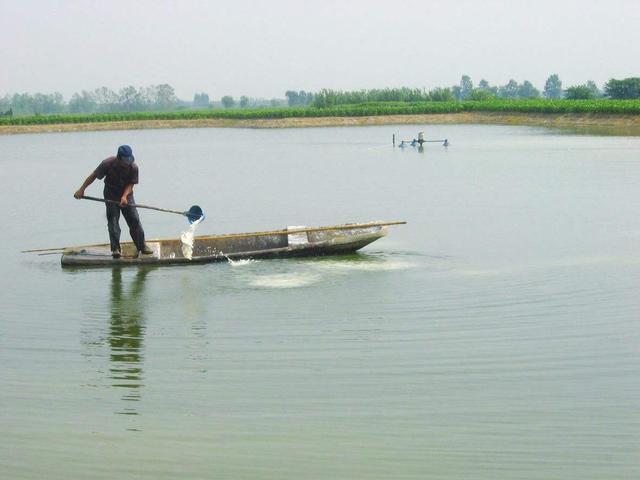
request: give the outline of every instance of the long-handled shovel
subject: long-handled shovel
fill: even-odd
[[[192,224],[199,220],[204,220],[205,215],[200,206],[196,205],[191,206],[188,211],[182,211],[174,210],[139,204],[128,204],[128,206],[139,208],[142,208],[165,212],[178,214],[186,216],[190,224]],[[102,198],[87,196],[83,196],[79,198],[105,203],[118,204],[120,203],[118,201],[108,200]]]

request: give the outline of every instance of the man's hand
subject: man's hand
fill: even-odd
[[[83,198],[85,190],[97,177],[95,172],[92,172],[85,180],[79,189],[74,193],[74,197],[77,199]]]
[[[128,203],[127,198],[128,197],[123,195],[120,200],[120,204],[118,204],[122,207],[126,206]]]

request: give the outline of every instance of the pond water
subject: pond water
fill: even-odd
[[[185,129],[0,136],[0,166],[6,175],[0,209],[3,218],[0,289],[0,477],[13,479],[130,478],[300,479],[304,478],[571,479],[636,478],[640,475],[640,295],[640,138],[575,135],[531,127],[430,125],[373,127],[269,130]],[[139,203],[181,210],[198,203],[208,215],[198,235],[381,220],[407,220],[356,255],[310,259],[253,261],[145,269],[61,269],[58,255],[21,254],[22,249],[107,242],[103,205],[71,198],[85,177],[122,142],[132,145],[141,171],[135,197]],[[183,216],[139,210],[148,238],[177,237],[188,227]],[[450,147],[428,143],[423,150],[392,148],[391,137],[412,138],[422,129],[427,139],[448,138]],[[100,196],[102,186],[95,183],[86,194]],[[130,239],[123,221],[123,240]]]

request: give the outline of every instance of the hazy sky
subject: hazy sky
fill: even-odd
[[[432,88],[457,84],[462,74],[469,74],[476,85],[482,77],[499,86],[512,78],[521,81],[528,78],[540,89],[550,73],[559,73],[565,87],[592,79],[600,85],[609,79],[640,75],[640,0],[537,0],[442,1],[432,0],[372,0],[168,1],[0,0],[0,95],[19,92],[61,92],[67,99],[75,92],[106,86],[116,90],[128,85],[143,86],[168,82],[182,99],[192,99],[194,93],[204,91],[214,100],[224,95],[259,97],[282,97],[287,89],[316,91],[322,88],[349,89],[404,86]]]

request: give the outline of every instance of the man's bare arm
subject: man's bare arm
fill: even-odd
[[[127,198],[133,191],[134,184],[130,184],[132,183],[126,185],[124,189],[123,194],[120,200],[120,206],[126,206],[128,202]]]
[[[96,176],[95,172],[92,172],[85,180],[81,187],[73,194],[76,199],[80,199],[84,194],[85,189],[96,180],[97,176]]]

